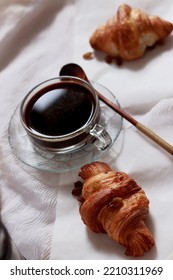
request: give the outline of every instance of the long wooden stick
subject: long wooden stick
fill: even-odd
[[[167,142],[151,130],[139,122],[127,113],[114,103],[112,102],[104,96],[101,93],[94,89],[98,96],[100,100],[101,100],[125,119],[133,125],[140,131],[152,140],[159,145],[168,152],[173,155],[173,146]],[[73,76],[80,78],[88,82],[92,86],[84,71],[79,65],[73,63],[69,63],[71,64],[64,65],[61,70],[60,72],[60,76],[66,75]]]

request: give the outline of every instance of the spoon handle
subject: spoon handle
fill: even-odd
[[[120,115],[129,122],[133,125],[140,131],[152,140],[157,144],[159,145],[168,152],[173,155],[173,146],[167,142],[155,133],[150,129],[139,122],[115,104],[102,95],[100,92],[96,91],[99,98],[101,100],[105,103]]]
[[[125,119],[133,125],[140,131],[144,134],[149,138],[159,145],[168,152],[173,155],[173,146],[167,142],[151,130],[139,122],[123,110],[104,96],[99,92],[95,89],[94,89],[98,96],[100,100],[101,100]],[[92,85],[88,79],[84,71],[79,65],[72,63],[65,65],[62,68],[60,72],[60,76],[67,75],[71,76],[75,76],[84,80],[88,82],[92,87]]]
[[[163,148],[168,152],[173,155],[173,146],[167,142],[162,138],[155,133],[151,130],[142,124],[143,123],[138,122],[136,126],[137,129],[141,131],[141,132],[147,136],[152,140]]]

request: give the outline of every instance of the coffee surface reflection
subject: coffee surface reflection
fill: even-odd
[[[63,87],[49,90],[43,94],[37,94],[38,99],[30,101],[29,112],[26,112],[28,125],[31,129],[36,131],[42,134],[53,136],[59,136],[64,135],[70,133],[79,129],[87,123],[90,119],[92,115],[94,108],[94,104],[91,95],[88,90],[83,87],[81,89],[80,85],[74,85],[63,85]]]

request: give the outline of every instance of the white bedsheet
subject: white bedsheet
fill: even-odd
[[[173,34],[168,37],[163,46],[159,46],[146,54],[142,59],[134,62],[126,62],[120,67],[114,64],[109,65],[102,60],[94,59],[90,61],[83,60],[83,54],[91,50],[88,39],[97,26],[103,23],[110,17],[115,14],[118,7],[124,1],[104,0],[52,0],[48,1],[44,0],[0,0],[0,102],[1,106],[0,115],[0,176],[1,198],[0,205],[1,217],[15,243],[26,259],[128,259],[124,254],[124,249],[109,239],[106,235],[92,233],[85,227],[80,218],[79,211],[79,204],[71,194],[74,182],[78,179],[77,170],[59,174],[43,172],[27,166],[14,157],[8,141],[8,125],[12,114],[26,93],[35,85],[47,79],[58,76],[60,68],[66,63],[75,62],[82,66],[90,79],[99,82],[111,90],[117,97],[123,109],[144,124],[152,129],[171,144],[173,144],[173,81],[172,76],[173,54]],[[117,157],[105,155],[103,159],[117,169],[128,173],[142,186],[150,200],[150,213],[148,222],[157,245],[140,259],[166,259],[170,257],[173,250],[173,228],[172,221],[173,205],[172,168],[173,164],[172,156],[144,136],[125,120],[118,142],[121,148]],[[162,0],[143,1],[127,0],[126,3],[173,22],[173,2],[169,0],[161,1]]]

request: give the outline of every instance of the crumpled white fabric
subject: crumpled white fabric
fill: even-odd
[[[8,140],[8,125],[12,114],[27,92],[35,85],[47,79],[58,76],[60,68],[66,63],[72,60],[73,54],[74,22],[74,12],[75,8],[74,1],[58,1],[54,0],[48,1],[42,0],[38,1],[26,0],[6,1],[0,1],[0,22],[1,26],[0,35],[0,86],[1,90],[0,95],[1,104],[0,117],[1,121],[0,132],[0,172],[1,202],[0,206],[1,212],[1,217],[11,236],[23,256],[28,259],[48,259],[50,255],[53,228],[56,217],[56,205],[59,182],[60,180],[59,175],[46,173],[32,169],[24,165],[17,160],[12,153]]]
[[[77,201],[71,194],[74,182],[78,179],[78,170],[59,174],[38,171],[23,164],[13,156],[8,140],[8,126],[11,115],[26,93],[35,85],[47,79],[57,76],[61,67],[66,63],[73,62],[80,64],[86,72],[89,78],[102,84],[108,88],[115,94],[123,108],[136,119],[152,129],[171,144],[173,144],[172,136],[173,122],[173,81],[172,76],[173,54],[173,34],[168,37],[163,46],[159,46],[146,54],[142,59],[132,62],[125,62],[120,68],[114,64],[109,65],[104,62],[101,56],[90,61],[83,60],[83,54],[91,50],[88,40],[91,34],[99,24],[103,23],[116,12],[117,8],[123,1],[106,0],[84,1],[64,0],[36,1],[28,0],[22,1],[18,0],[12,1],[0,0],[0,72],[0,96],[1,104],[0,117],[1,121],[0,132],[0,155],[1,217],[15,243],[26,259],[129,259],[124,254],[123,248],[115,243],[103,234],[95,234],[88,230],[82,222],[79,213],[79,205]],[[171,214],[173,210],[172,165],[172,156],[139,132],[125,120],[123,129],[115,145],[120,145],[119,155],[106,153],[102,159],[118,170],[127,172],[142,186],[150,200],[150,214],[147,222],[153,233],[157,245],[140,259],[164,259],[171,258],[173,247],[173,230]],[[163,1],[158,0],[148,1],[140,1],[130,0],[125,3],[144,10],[151,14],[155,14],[173,22],[173,2],[169,0]]]

